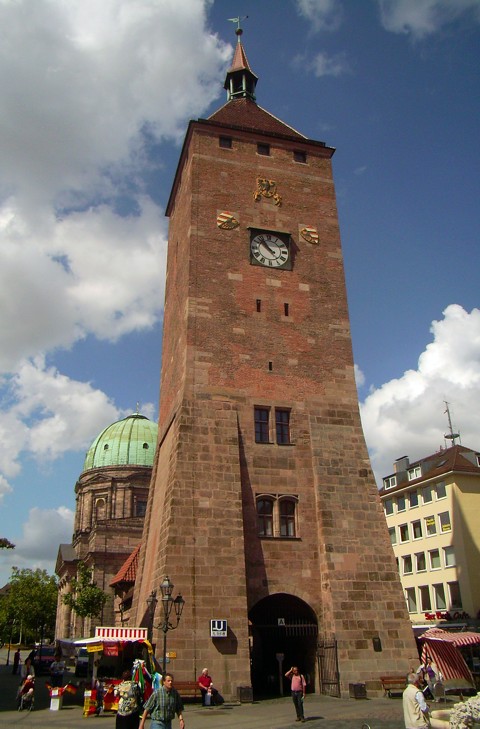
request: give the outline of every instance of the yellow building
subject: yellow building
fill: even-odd
[[[480,608],[480,453],[458,444],[412,463],[406,456],[395,461],[393,474],[384,478],[380,493],[410,617],[413,625],[435,624],[439,622],[465,622],[478,617]]]

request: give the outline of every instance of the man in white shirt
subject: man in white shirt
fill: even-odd
[[[420,688],[420,676],[414,673],[410,673],[407,678],[408,685],[403,693],[403,704],[404,720],[406,729],[423,729],[429,726],[429,708],[426,702],[423,694]]]

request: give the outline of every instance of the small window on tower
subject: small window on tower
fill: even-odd
[[[294,150],[293,154],[293,158],[295,162],[302,163],[306,164],[307,160],[307,156],[305,151],[298,150]]]
[[[221,148],[230,149],[232,148],[232,137],[220,136],[219,139],[219,145]]]
[[[269,434],[269,416],[270,412],[268,408],[255,407],[254,412],[255,434],[255,443],[270,443]]]
[[[282,445],[286,445],[291,443],[290,434],[290,411],[283,409],[276,409],[275,412],[276,436],[277,444]]]
[[[280,530],[280,536],[285,537],[296,537],[295,520],[295,509],[296,505],[295,501],[288,499],[282,499],[279,504]]]
[[[257,146],[257,153],[260,155],[269,156],[270,154],[270,144],[258,143]]]
[[[289,304],[285,302],[284,305],[284,314],[287,318],[289,315]]]
[[[257,312],[261,312],[261,303],[262,303],[260,299],[257,299],[256,302],[256,310]]]

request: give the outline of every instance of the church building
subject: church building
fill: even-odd
[[[348,692],[349,684],[363,682],[371,696],[380,689],[380,675],[407,672],[417,654],[400,581],[366,447],[359,414],[332,165],[333,148],[303,135],[256,103],[257,77],[249,65],[238,27],[234,59],[225,79],[227,102],[212,115],[189,123],[167,207],[170,220],[163,339],[159,433],[134,595],[131,625],[152,625],[154,642],[161,646],[162,600],[151,618],[151,598],[167,575],[186,601],[178,628],[168,632],[169,667],[180,679],[193,680],[206,665],[225,697],[234,697],[250,686],[255,696],[287,691],[280,678],[292,664],[310,675],[310,689],[335,694]]]
[[[91,635],[96,625],[122,625],[129,620],[135,574],[135,566],[142,535],[158,429],[156,424],[137,412],[105,428],[93,442],[86,455],[82,472],[75,486],[76,500],[74,531],[71,544],[60,544],[56,564],[59,587],[56,626],[56,636],[60,638],[78,638]],[[109,595],[102,614],[97,618],[82,620],[63,601],[63,597],[71,588],[71,579],[76,576],[79,560],[93,571],[93,580]]]

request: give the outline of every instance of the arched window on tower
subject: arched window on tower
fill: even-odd
[[[106,516],[106,502],[104,498],[98,498],[95,502],[95,521],[100,521],[105,520]]]
[[[268,498],[261,498],[257,500],[257,509],[258,529],[259,535],[273,537],[273,500]]]

